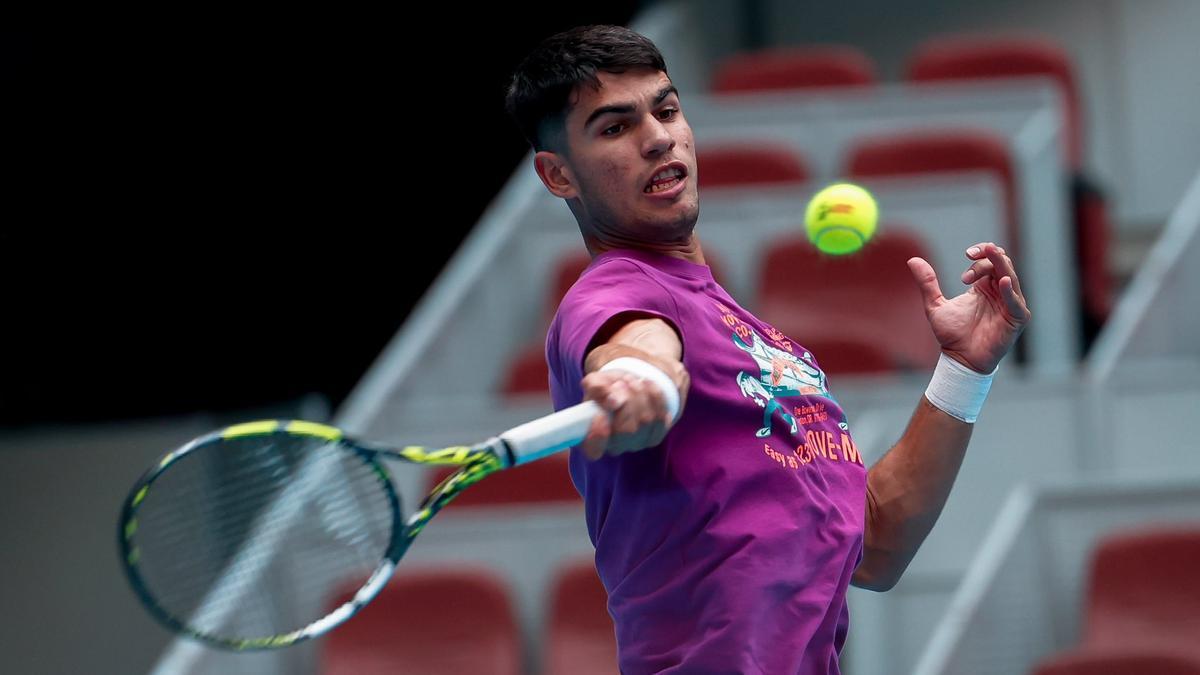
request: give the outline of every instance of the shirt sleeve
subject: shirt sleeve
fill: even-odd
[[[560,305],[547,336],[546,355],[550,371],[550,387],[557,409],[583,399],[579,383],[583,376],[583,364],[587,349],[600,329],[612,318],[622,313],[635,312],[659,318],[667,322],[683,338],[677,305],[667,288],[638,263],[624,259],[611,259],[589,269],[567,294]]]

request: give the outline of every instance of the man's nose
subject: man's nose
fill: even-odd
[[[675,147],[676,143],[674,138],[669,129],[661,121],[656,118],[652,118],[652,120],[647,126],[648,129],[647,136],[644,142],[644,154],[647,156],[654,156],[662,154],[669,151]]]

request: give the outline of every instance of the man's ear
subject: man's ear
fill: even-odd
[[[537,174],[550,193],[557,197],[570,200],[579,195],[573,171],[562,154],[549,151],[538,151],[534,157],[534,163]]]

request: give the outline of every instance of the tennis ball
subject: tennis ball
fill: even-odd
[[[839,183],[827,187],[814,195],[807,206],[805,220],[809,239],[819,250],[827,254],[842,255],[856,252],[874,235],[877,226],[878,208],[874,198],[864,188],[848,183]]]

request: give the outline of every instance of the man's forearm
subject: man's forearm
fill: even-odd
[[[874,590],[886,590],[894,586],[933,527],[946,502],[965,455],[973,425],[954,418],[935,407],[923,395],[904,433],[892,449],[869,470],[867,478],[867,497],[865,521],[864,557],[853,578],[854,585]]]
[[[647,361],[668,375],[682,395],[686,395],[690,382],[682,363],[682,345],[676,333],[663,321],[656,319],[631,321],[623,326],[605,343],[590,351],[585,359],[584,374],[597,371],[608,362],[620,357],[629,356]]]

